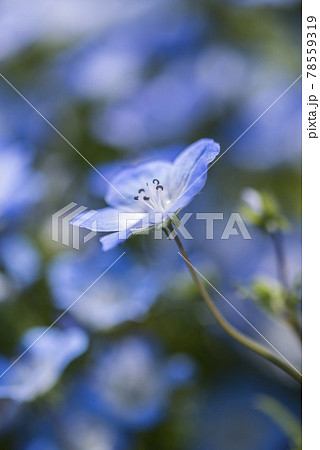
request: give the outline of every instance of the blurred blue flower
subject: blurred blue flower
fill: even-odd
[[[146,77],[149,65],[158,61],[162,62],[178,55],[180,51],[190,51],[190,47],[196,44],[205,29],[203,16],[199,21],[199,14],[191,14],[176,1],[152,2],[151,7],[138,9],[136,15],[129,16],[119,25],[101,33],[97,33],[89,40],[82,42],[74,48],[65,52],[56,59],[56,70],[70,89],[77,97],[98,100],[105,98],[110,102],[118,101],[134,94]],[[179,14],[172,14],[172,2],[179,10]],[[147,34],[148,39],[144,39]]]
[[[32,170],[31,166],[32,160],[30,149],[21,143],[13,143],[9,144],[0,140],[0,166],[3,168],[0,180],[0,227],[8,221],[21,216],[28,208],[36,203],[41,198],[44,193],[44,181],[42,175]]]
[[[0,239],[0,262],[5,268],[12,281],[14,288],[19,289],[25,288],[34,282],[38,278],[40,270],[40,255],[38,250],[26,236],[20,233],[7,233],[2,237]]]
[[[191,47],[188,52],[179,53],[173,61],[166,61],[161,67],[161,71],[151,78],[146,80],[136,92],[117,102],[109,103],[93,111],[91,119],[91,128],[94,135],[98,140],[120,149],[124,148],[129,151],[151,145],[163,145],[192,135],[206,123],[212,128],[212,122],[228,111],[229,107],[243,99],[248,91],[248,78],[250,74],[251,65],[248,56],[226,46],[217,44],[207,46],[203,48]]]
[[[88,394],[97,409],[104,413],[110,420],[129,428],[145,428],[152,425],[161,420],[167,408],[172,391],[188,381],[194,372],[194,363],[186,355],[175,355],[166,359],[155,343],[145,338],[132,336],[123,339],[107,347],[105,351],[98,355],[96,363],[91,371],[88,381]]]
[[[151,143],[160,145],[185,136],[187,130],[194,130],[207,112],[208,101],[207,92],[200,83],[196,83],[190,73],[188,64],[181,64],[170,72],[166,71],[150,81],[145,83],[142,90],[127,101],[100,109],[93,113],[91,120],[91,126],[94,136],[100,141],[116,147],[133,148],[140,148]]]
[[[93,330],[107,330],[127,321],[141,320],[154,303],[162,288],[162,281],[161,274],[132,261],[130,256],[126,255],[118,261],[116,270],[111,270],[92,286],[88,292],[71,308],[69,313],[83,325]],[[69,252],[58,256],[51,264],[48,276],[51,289],[56,305],[63,310],[67,309],[103,272],[116,258],[112,253],[105,255],[98,249],[81,256]]]
[[[69,408],[69,414],[63,414],[60,429],[63,434],[62,442],[67,446],[63,448],[74,448],[78,450],[97,449],[120,450],[124,450],[128,449],[128,439],[122,434],[112,425],[107,423],[104,417],[86,410],[79,411],[77,406],[76,410]]]
[[[279,73],[269,73],[266,69],[263,77],[258,69],[255,74],[260,80],[255,90],[241,105],[240,109],[230,119],[224,131],[230,144],[234,141],[255,121],[265,112],[266,112],[243,137],[237,142],[228,155],[232,162],[246,169],[258,169],[263,170],[283,164],[300,167],[301,151],[301,104],[301,85],[299,81],[267,111],[270,106],[285,90],[294,80],[295,74]]]
[[[51,435],[49,436],[39,436],[33,439],[29,442],[23,444],[23,450],[60,450],[61,448]]]
[[[19,439],[22,445],[17,447],[26,450],[58,450],[62,449],[83,450],[128,450],[128,440],[114,425],[107,422],[104,416],[91,409],[80,391],[74,395],[70,395],[66,397],[64,402],[56,407],[47,418],[37,416],[32,418],[32,427],[33,431],[30,439],[30,431],[27,435],[28,438],[24,435]]]
[[[12,424],[14,423],[20,409],[18,404],[10,399],[4,398],[0,398],[0,435],[3,431],[7,431]],[[5,357],[0,355],[0,375],[6,370],[8,366],[8,362]]]
[[[68,364],[74,359],[86,351],[88,344],[88,337],[80,328],[70,328],[66,330],[60,330],[56,328],[51,328],[41,338],[40,336],[47,329],[43,327],[30,328],[22,337],[21,342],[20,354],[27,349],[39,338],[39,340],[28,350],[26,354],[9,369],[0,379],[0,399],[8,399],[19,403],[31,401],[51,389],[55,384]],[[10,362],[7,362],[5,371],[10,366]],[[1,367],[5,367],[5,362],[3,359]]]
[[[55,44],[72,44],[75,39],[85,37],[89,34],[100,31],[135,16],[148,7],[148,2],[144,0],[132,0],[129,4],[123,0],[108,0],[107,8],[104,0],[93,0],[89,3],[85,0],[69,0],[68,4],[51,0],[34,0],[32,8],[22,0],[15,1],[5,0],[1,4],[0,28],[2,32],[2,44],[0,52],[0,60],[4,61],[15,56],[20,52],[35,44],[49,47]]]
[[[191,145],[178,156],[173,163],[162,160],[158,160],[127,167],[109,179],[111,186],[107,189],[106,200],[111,207],[98,210],[91,220],[83,220],[82,215],[78,216],[73,223],[81,227],[102,232],[114,232],[99,239],[105,252],[126,240],[130,235],[155,226],[161,226],[191,201],[196,194],[202,189],[206,181],[208,164],[214,160],[220,150],[220,146],[211,139],[202,139]],[[127,213],[122,221],[119,213]]]

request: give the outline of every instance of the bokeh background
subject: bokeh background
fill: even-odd
[[[139,236],[109,253],[102,253],[97,236],[78,251],[51,240],[51,216],[72,201],[90,208],[104,208],[105,183],[87,164],[4,79],[0,78],[0,363],[1,374],[125,250],[126,254],[10,369],[0,378],[0,448],[23,450],[120,450],[124,449],[217,450],[283,450],[300,448],[300,389],[294,380],[231,340],[213,320],[196,290],[172,241],[154,241],[151,236]],[[201,137],[213,137],[225,151],[300,74],[300,3],[294,0],[240,0],[218,1],[148,0],[33,0],[3,0],[0,5],[0,73],[95,166],[105,175],[119,162],[157,157],[173,159],[183,148]],[[195,238],[184,243],[193,263],[228,300],[296,367],[300,369],[300,345],[296,328],[288,321],[288,313],[299,323],[300,294],[301,134],[301,81],[296,83],[209,171],[207,185],[187,209],[191,212],[223,212],[225,219],[216,223],[214,240],[205,240],[205,222],[191,219],[186,226]],[[219,240],[231,212],[243,211],[252,240],[243,240],[241,235]],[[209,287],[213,300],[232,324],[261,342],[261,338]]]

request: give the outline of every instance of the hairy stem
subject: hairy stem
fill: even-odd
[[[174,239],[181,253],[187,264],[190,273],[202,297],[211,313],[221,327],[232,337],[237,341],[252,351],[263,357],[282,369],[294,378],[301,383],[302,378],[299,372],[288,364],[282,359],[278,358],[275,354],[271,352],[250,338],[247,337],[237,330],[230,324],[226,320],[216,307],[211,299],[190,262],[187,254],[177,234]],[[170,229],[171,233],[173,230],[171,227]]]

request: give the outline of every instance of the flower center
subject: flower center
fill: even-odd
[[[144,188],[140,188],[138,192],[139,195],[134,196],[134,200],[139,201],[146,205],[149,208],[155,211],[165,211],[165,206],[168,202],[167,197],[164,192],[164,187],[160,183],[159,179],[153,179],[152,185],[146,184]]]

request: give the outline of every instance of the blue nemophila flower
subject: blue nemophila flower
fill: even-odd
[[[85,327],[95,331],[108,330],[127,321],[140,320],[145,316],[156,300],[163,287],[163,277],[154,271],[146,270],[144,266],[134,262],[127,254],[117,262],[117,270],[109,272],[96,283],[91,288],[70,310],[70,314]],[[94,247],[93,251],[87,252],[80,257],[72,252],[67,252],[55,258],[50,266],[48,276],[51,289],[56,306],[63,310],[67,309],[103,272],[115,259],[113,252],[106,255]],[[123,273],[126,273],[126,283],[123,283]]]
[[[80,389],[75,389],[71,394],[64,397],[60,397],[47,414],[29,416],[26,421],[32,422],[32,427],[26,427],[19,434],[18,443],[22,441],[23,445],[16,447],[20,450],[59,450],[63,449],[76,450],[127,450],[132,448],[131,438],[124,434],[123,430],[106,420],[105,416],[96,411],[89,398],[86,397]]]
[[[34,171],[32,167],[32,162],[33,158],[32,151],[22,143],[10,143],[0,140],[0,165],[1,169],[0,186],[0,226],[9,224],[12,225],[12,219],[18,218],[41,199],[45,186],[44,180],[40,173]]]
[[[68,48],[57,61],[58,69],[71,92],[75,93],[77,97],[91,99],[107,99],[112,102],[130,98],[141,85],[145,74],[145,67],[156,60],[160,59],[166,63],[184,49],[196,44],[203,35],[205,30],[203,18],[198,14],[188,12],[185,8],[175,5],[179,10],[179,14],[172,15],[172,2],[162,2],[153,2],[152,7],[136,9],[135,14],[125,17],[121,13],[121,23],[111,29],[105,28],[102,33],[90,33],[90,39],[83,39],[73,48]],[[71,75],[77,72],[77,78]]]
[[[100,210],[89,220],[83,220],[83,216],[78,216],[73,223],[85,228],[101,232],[113,232],[99,239],[105,252],[131,236],[152,228],[166,226],[170,220],[174,221],[177,213],[190,202],[193,198],[204,186],[207,176],[206,172],[208,164],[212,162],[220,150],[220,146],[211,139],[201,139],[187,148],[172,162],[164,160],[156,160],[136,165],[129,166],[114,174],[109,180],[111,185],[107,187],[106,201],[111,206]]]
[[[297,84],[278,102],[274,106],[272,114],[265,116],[255,124],[254,133],[248,133],[238,142],[237,151],[230,153],[230,161],[239,167],[243,167],[247,170],[264,170],[279,166],[289,165],[296,169],[300,167],[301,115],[301,95],[300,88]],[[286,72],[272,71],[258,68],[254,72],[254,77],[261,84],[255,88],[241,109],[234,113],[229,123],[223,127],[229,141],[233,142],[241,133],[243,129],[264,111],[270,104],[292,81],[292,75]],[[269,148],[277,148],[277,152],[272,152]],[[281,128],[277,125],[281,123]]]
[[[54,420],[50,422],[54,424],[53,431],[57,445],[57,449],[62,449],[86,450],[88,449],[127,450],[132,448],[131,436],[128,435],[123,428],[113,421],[108,419],[104,413],[99,408],[95,400],[81,383],[77,380],[66,389],[66,394],[62,399],[62,403],[58,404],[53,414]],[[46,445],[32,448],[26,450],[37,450],[47,449]],[[43,429],[43,425],[40,422],[35,438],[39,438],[39,431]]]
[[[68,364],[73,360],[86,351],[88,344],[88,338],[85,332],[79,328],[70,328],[66,330],[60,330],[56,328],[52,328],[40,338],[41,334],[45,331],[45,327],[36,327],[28,330],[22,337],[20,353],[28,348],[37,340],[37,341],[20,360],[7,371],[0,380],[0,400],[5,399],[20,403],[31,401],[48,391],[53,387]],[[0,359],[0,368],[5,370],[9,367],[10,363]]]
[[[87,380],[87,394],[97,410],[104,414],[106,418],[129,429],[137,429],[150,427],[161,420],[164,416],[168,408],[172,392],[184,385],[190,380],[194,373],[195,367],[194,362],[185,354],[176,354],[169,356],[164,355],[158,342],[148,337],[134,336],[129,336],[106,347],[102,353],[98,353]]]
[[[6,233],[0,237],[0,263],[3,267],[7,276],[8,274],[8,282],[9,292],[22,289],[30,285],[36,281],[39,275],[40,269],[40,255],[38,250],[26,235],[21,233],[13,232],[11,233]],[[0,299],[4,298],[3,297],[1,292]]]

